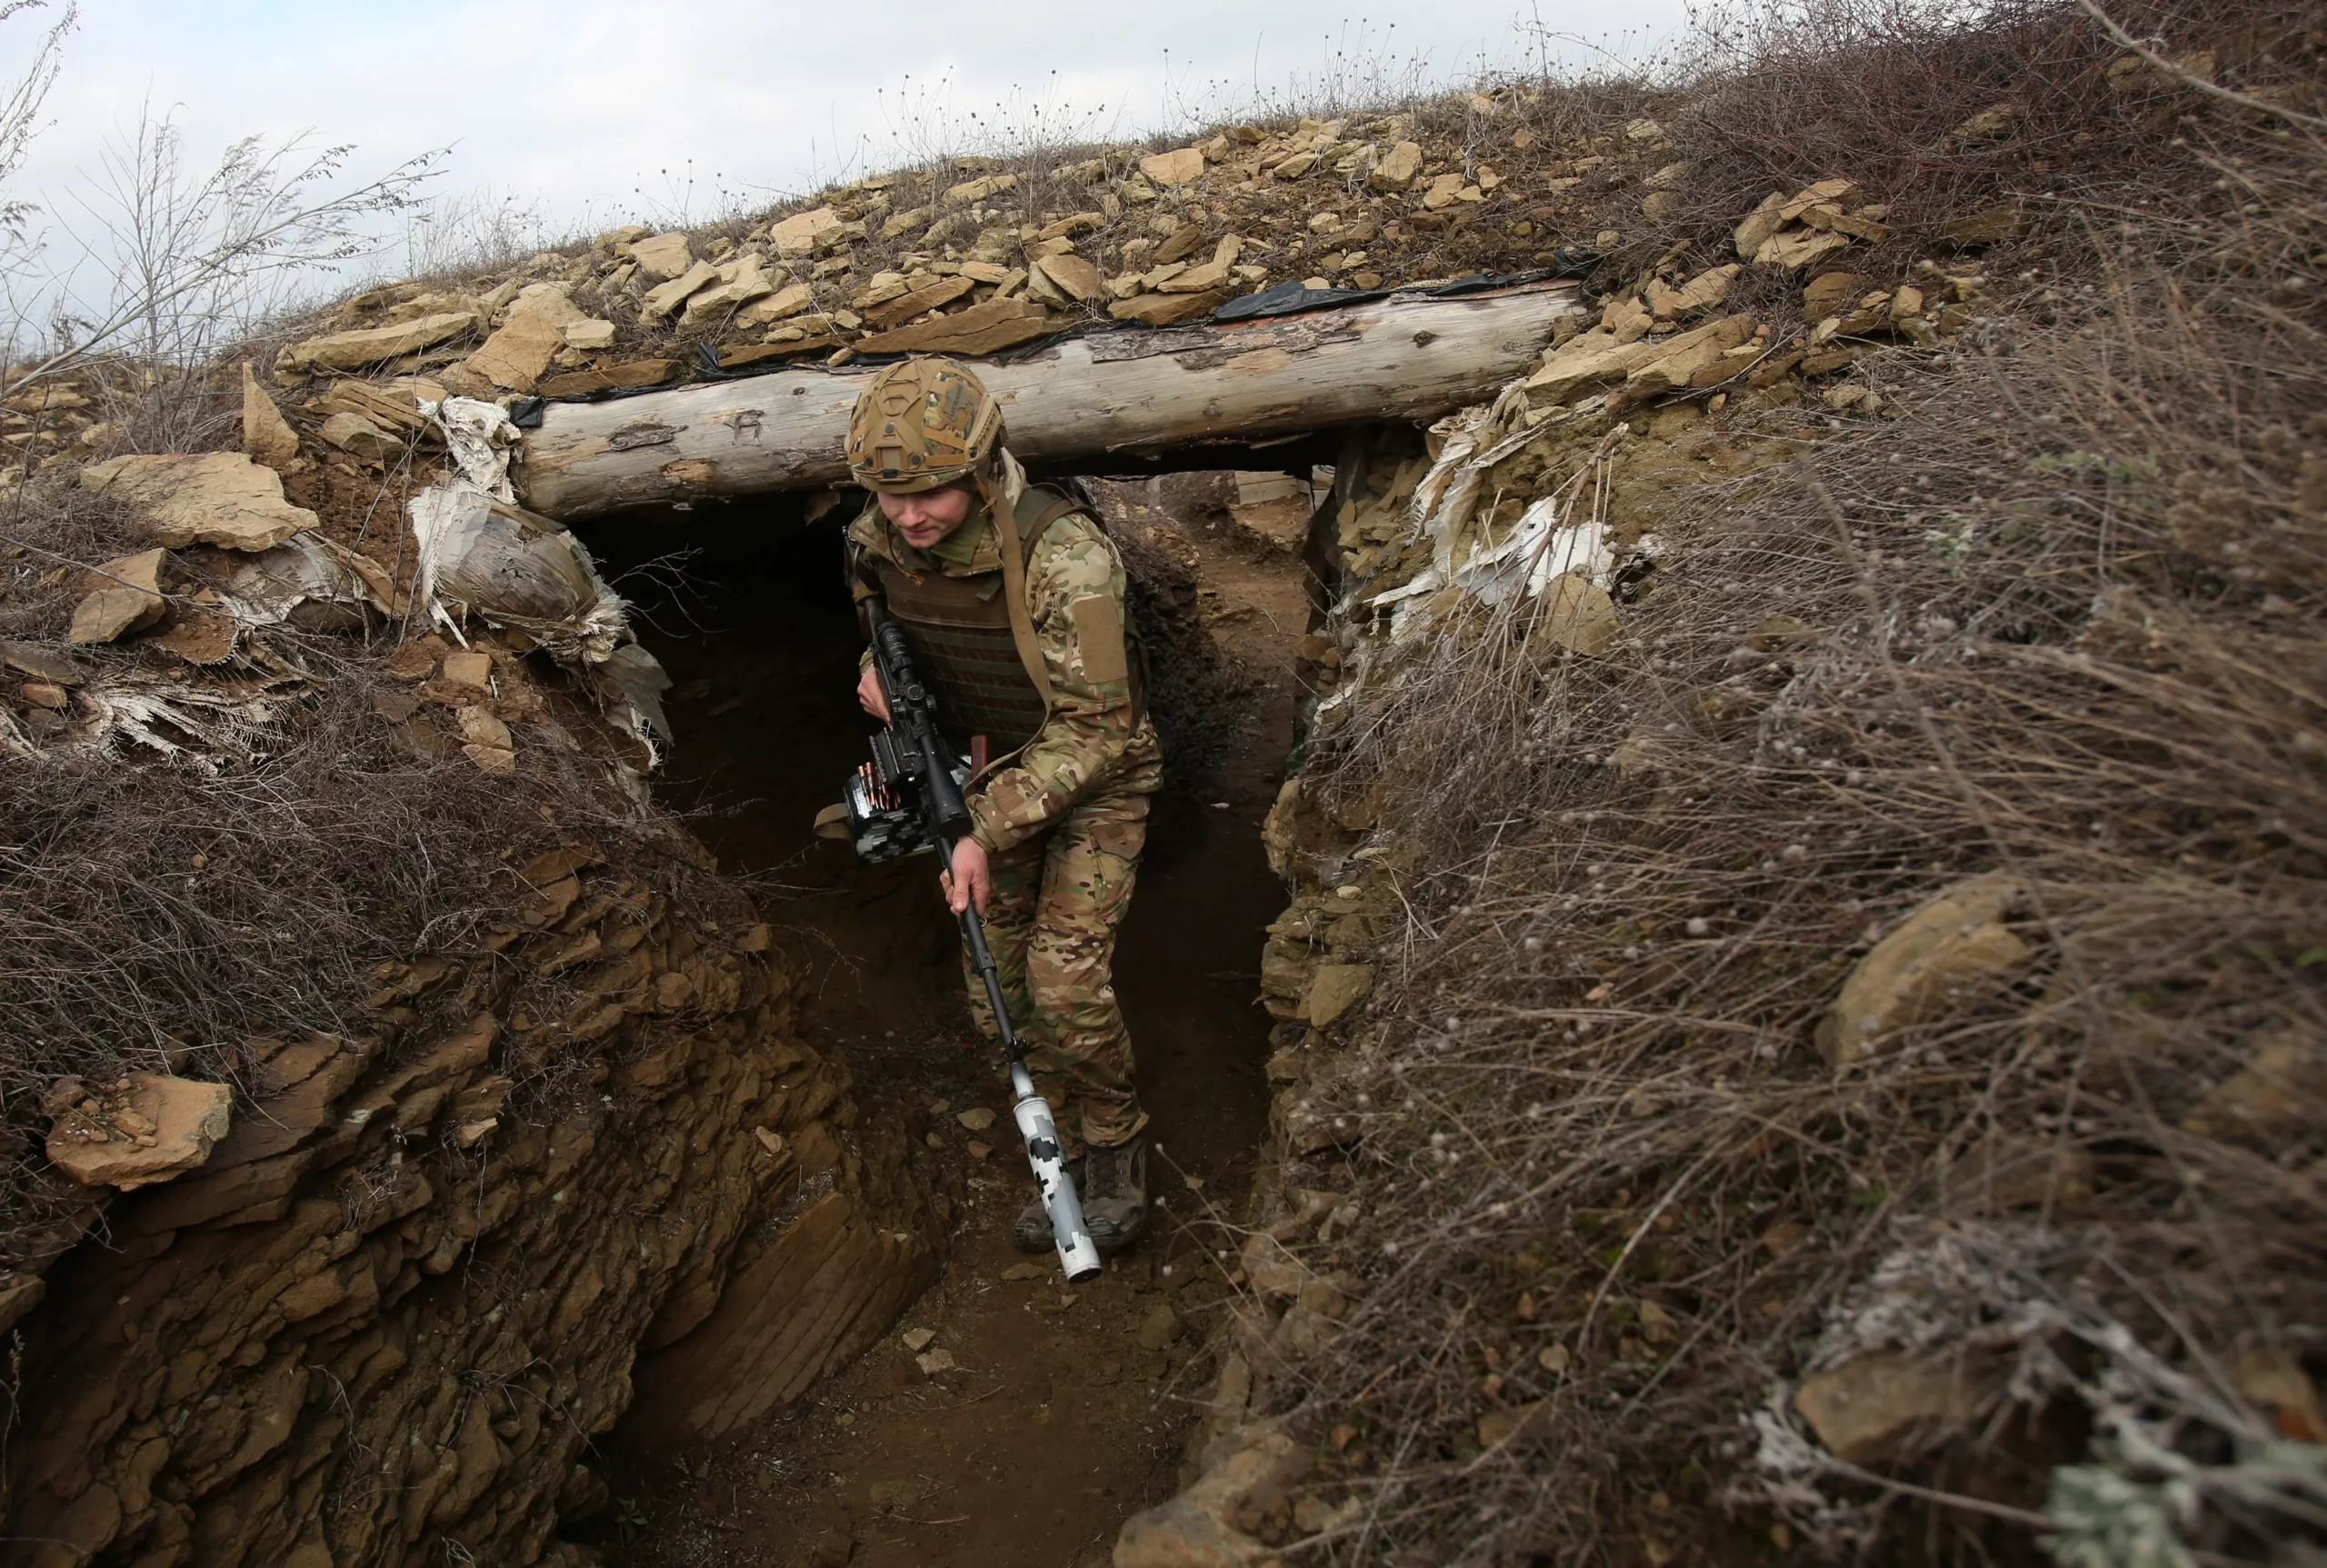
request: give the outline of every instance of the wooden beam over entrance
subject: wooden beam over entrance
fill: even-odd
[[[1199,465],[1194,454],[1215,447],[1247,466],[1254,445],[1361,422],[1431,420],[1488,397],[1530,367],[1551,342],[1556,321],[1583,312],[1576,285],[1549,282],[1452,298],[1402,295],[1338,309],[1230,325],[1112,332],[1064,341],[1007,362],[975,366],[1004,404],[1007,444],[1031,468],[1107,473]],[[597,404],[553,404],[525,437],[516,476],[527,506],[567,522],[637,507],[808,488],[847,482],[842,448],[848,414],[872,367],[807,368],[649,393]]]

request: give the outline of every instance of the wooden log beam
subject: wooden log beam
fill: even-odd
[[[1064,341],[1008,363],[978,365],[978,372],[1004,404],[1007,444],[1029,466],[1102,472],[1210,444],[1247,449],[1259,442],[1367,421],[1427,421],[1488,397],[1533,363],[1550,342],[1556,320],[1583,311],[1575,285],[1552,282],[1454,298],[1396,295],[1341,309],[1238,324],[1109,333]],[[847,481],[842,449],[848,414],[872,368],[804,367],[738,380],[701,384],[595,404],[550,404],[538,428],[526,433],[516,476],[528,507],[567,522],[636,507],[800,489]]]

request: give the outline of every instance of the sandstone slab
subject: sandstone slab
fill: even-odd
[[[1321,964],[1313,971],[1301,1004],[1301,1016],[1316,1028],[1328,1027],[1366,994],[1373,982],[1373,968],[1368,964]]]
[[[983,176],[950,186],[944,194],[944,200],[950,205],[964,205],[983,202],[996,195],[1015,188],[1020,181],[1015,174],[1001,174]]]
[[[734,325],[741,328],[771,324],[796,315],[808,309],[814,302],[813,291],[807,285],[794,283],[746,305],[737,312]]]
[[[1200,148],[1191,146],[1144,157],[1141,161],[1141,170],[1153,184],[1170,186],[1186,184],[1201,177],[1204,168],[1204,155]]]
[[[230,1125],[232,1090],[228,1085],[142,1073],[128,1075],[126,1093],[83,1101],[57,1115],[46,1143],[49,1160],[83,1186],[110,1185],[125,1192],[166,1180],[202,1165]],[[94,1113],[82,1107],[91,1103],[102,1107]]]
[[[412,376],[378,384],[349,377],[335,381],[321,402],[321,411],[327,415],[342,412],[358,413],[385,431],[408,433],[424,430],[428,423],[420,411],[421,403],[440,401],[447,393],[442,383]]]
[[[1208,293],[1144,293],[1111,305],[1109,314],[1116,319],[1134,322],[1151,327],[1170,325],[1212,314],[1226,298],[1224,292],[1216,291]]]
[[[2186,1130],[2209,1137],[2278,1141],[2318,1125],[2327,1101],[2327,1041],[2295,1025],[2262,1039],[2244,1065],[2209,1091],[2182,1124]]]
[[[927,323],[896,328],[863,338],[855,346],[865,354],[927,353],[969,355],[988,354],[1028,341],[1051,330],[1049,313],[1037,302],[996,298]]]
[[[159,588],[158,575],[166,553],[159,548],[105,562],[89,577],[94,585],[74,608],[67,641],[81,645],[105,644],[152,624],[163,614],[166,603]]]
[[[832,206],[823,205],[785,218],[772,225],[768,239],[779,256],[795,256],[810,255],[824,235],[843,226],[844,221]]]
[[[668,380],[679,365],[676,360],[661,357],[621,362],[595,369],[574,372],[544,380],[535,389],[544,397],[580,397],[602,391],[655,386]]]
[[[84,487],[119,495],[147,513],[155,542],[169,550],[204,544],[253,554],[273,548],[318,523],[315,513],[292,504],[284,497],[280,475],[241,453],[124,456],[88,465],[80,472],[79,482]]]
[[[660,320],[679,308],[691,295],[713,284],[718,276],[718,268],[707,262],[698,262],[683,274],[648,291],[641,305],[641,317],[644,320]]]
[[[1676,287],[1659,279],[1652,280],[1646,290],[1645,305],[1653,315],[1677,321],[1697,315],[1727,300],[1742,270],[1742,265],[1733,263],[1701,272]]]
[[[1546,644],[1595,659],[1605,654],[1620,627],[1614,602],[1605,590],[1575,574],[1563,574],[1548,586],[1529,636],[1545,638]]]
[[[720,266],[712,284],[687,299],[679,325],[688,330],[774,293],[777,282],[767,275],[759,255],[753,254]]]
[[[1786,199],[1782,193],[1773,192],[1736,226],[1733,236],[1736,252],[1744,260],[1751,261],[1783,223],[1782,213]]]
[[[1309,1459],[1290,1436],[1270,1426],[1238,1433],[1218,1445],[1228,1450],[1208,1464],[1196,1483],[1165,1503],[1134,1515],[1120,1531],[1112,1553],[1112,1568],[1254,1568],[1278,1558],[1273,1549],[1239,1527],[1236,1519],[1243,1504],[1255,1494],[1276,1490],[1306,1469]]]
[[[1749,317],[1730,316],[1656,344],[1649,355],[1626,373],[1626,392],[1633,398],[1644,398],[1692,385],[1703,371],[1717,364],[1729,350],[1738,347],[1751,338],[1755,325]]]
[[[426,350],[478,326],[480,318],[474,310],[434,314],[402,323],[325,335],[292,345],[283,353],[281,363],[286,369],[355,369]]]
[[[373,462],[387,461],[402,452],[403,444],[364,415],[350,411],[331,414],[319,431],[325,442],[360,458]]]
[[[1375,165],[1369,177],[1371,185],[1386,193],[1404,190],[1418,175],[1423,162],[1423,151],[1418,143],[1403,141],[1394,145]]]
[[[1818,1035],[1829,1062],[1841,1066],[1879,1052],[1885,1039],[1901,1030],[1941,1018],[1963,994],[1997,984],[2028,964],[2032,949],[2004,924],[2026,895],[2014,878],[1994,873],[1955,885],[1915,911],[1872,948],[1854,968]]]
[[[1525,385],[1529,404],[1538,406],[1563,403],[1573,395],[1623,378],[1636,365],[1656,354],[1660,345],[1640,337],[1627,343],[1603,327],[1580,334],[1544,358],[1543,365],[1528,377]]]
[[[1849,271],[1830,271],[1816,275],[1803,286],[1803,307],[1804,319],[1814,324],[1838,312],[1846,303],[1861,295],[1872,281]]]
[[[637,265],[641,273],[658,281],[684,275],[694,263],[688,235],[681,232],[668,232],[630,241],[624,248],[624,252]]]
[[[15,671],[35,679],[65,687],[77,686],[85,683],[85,675],[82,669],[69,658],[31,644],[15,641],[0,641],[0,668]]]
[[[1852,242],[1850,235],[1833,231],[1804,227],[1782,230],[1771,235],[1756,250],[1752,259],[1758,265],[1775,265],[1795,270],[1807,267],[1826,256],[1847,247]]]
[[[298,437],[271,397],[259,385],[251,364],[245,362],[242,366],[244,452],[255,460],[279,470],[298,455]]]
[[[566,346],[565,333],[568,325],[586,319],[584,314],[573,305],[563,289],[550,285],[535,285],[521,295],[507,319],[464,365],[495,385],[509,391],[532,392],[555,355]]]
[[[1966,214],[1951,220],[1942,225],[1942,233],[1952,243],[1967,248],[1994,244],[2025,234],[2032,225],[2027,211],[2018,204],[2008,204]]]
[[[1944,1352],[1927,1353],[1886,1351],[1859,1357],[1842,1366],[1807,1379],[1794,1395],[1794,1408],[1832,1453],[1853,1464],[1879,1463],[1905,1455],[1919,1443],[1949,1426],[1975,1419],[2002,1387],[2005,1374],[1992,1363]]]
[[[563,334],[566,348],[587,353],[612,348],[615,340],[616,327],[613,321],[602,318],[587,318],[565,325]]]
[[[1105,298],[1106,287],[1097,267],[1088,260],[1077,255],[1063,254],[1043,257],[1036,267],[1055,288],[1071,299],[1084,302],[1094,302]]]
[[[953,303],[974,289],[975,281],[966,275],[942,279],[924,287],[902,294],[864,310],[866,325],[877,331],[884,330]]]

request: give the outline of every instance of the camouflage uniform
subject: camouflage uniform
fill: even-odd
[[[969,794],[974,837],[989,852],[992,884],[985,926],[1014,1019],[1028,1044],[1028,1064],[1069,1130],[1068,1100],[1079,1101],[1081,1137],[1086,1144],[1112,1147],[1134,1138],[1148,1120],[1136,1099],[1132,1046],[1110,977],[1115,936],[1130,901],[1152,795],[1162,784],[1161,745],[1134,691],[1135,672],[1126,650],[1125,571],[1114,546],[1093,518],[1071,512],[1043,527],[1026,559],[1026,599],[1052,694],[1050,712],[1026,745],[988,769]],[[987,578],[1001,591],[1001,538],[982,502],[959,529],[925,553],[908,544],[874,504],[851,524],[848,537],[859,554],[858,594],[875,592],[864,567],[881,562],[909,577]],[[989,1039],[996,1034],[983,987],[964,964],[973,1012]]]

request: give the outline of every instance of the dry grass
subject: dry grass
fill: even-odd
[[[724,918],[749,918],[731,882],[707,874],[702,852],[666,813],[641,810],[617,779],[586,698],[552,685],[543,726],[561,726],[580,749],[532,745],[517,777],[480,774],[428,712],[399,729],[375,712],[375,695],[410,688],[382,672],[399,638],[392,624],[368,637],[309,634],[285,625],[265,632],[229,664],[198,671],[137,644],[73,651],[92,688],[121,693],[205,690],[227,704],[215,710],[175,700],[178,712],[216,721],[206,735],[157,724],[157,734],[189,748],[173,758],[121,737],[107,755],[63,747],[0,772],[0,1264],[36,1270],[75,1231],[54,1228],[86,1198],[45,1173],[39,1094],[55,1077],[145,1070],[235,1080],[244,1041],[319,1031],[381,1038],[388,1047],[439,1026],[459,982],[404,1014],[383,1014],[369,1003],[377,965],[434,954],[459,975],[480,964],[489,990],[552,1016],[570,998],[493,953],[491,928],[514,918],[527,892],[510,868],[562,842],[591,845],[634,884]],[[86,565],[144,544],[140,524],[98,496],[38,481],[14,491],[0,529],[0,637],[58,647]],[[529,1061],[511,1068],[537,1097],[574,1064]],[[200,585],[196,558],[178,556],[166,581]]]
[[[1326,1485],[1361,1506],[1303,1551],[1339,1563],[1626,1562],[1770,1550],[1773,1526],[1872,1561],[2022,1561],[2050,1484],[2119,1485],[2142,1507],[2188,1486],[2187,1543],[2214,1561],[2255,1561],[2320,1522],[2318,1483],[2299,1460],[2264,1486],[2250,1467],[2275,1430],[2252,1368],[2283,1363],[2325,1372],[2327,1098],[2313,1081],[2327,1023],[2327,644],[2320,636],[2327,474],[2315,257],[2327,251],[2326,147],[2274,117],[2184,98],[2146,143],[2107,142],[2109,199],[2062,201],[2048,240],[2065,265],[1953,354],[1867,359],[1886,416],[1846,424],[1787,409],[1682,439],[1677,451],[1748,471],[1669,494],[1651,520],[1673,553],[1640,589],[1605,659],[1548,653],[1519,609],[1488,612],[1412,653],[1351,724],[1313,743],[1324,804],[1373,818],[1397,886],[1369,1030],[1312,1099],[1363,1134],[1350,1160],[1292,1164],[1293,1182],[1351,1186],[1360,1221],[1314,1261],[1363,1271],[1369,1286],[1328,1352],[1279,1367],[1278,1405],[1324,1444]],[[1988,871],[2018,879],[2031,964],[1855,1068],[1828,1069],[1813,1039],[1843,977],[1874,940],[1943,887]],[[1803,1457],[1745,1423],[1776,1387],[1879,1343],[1952,1345],[2008,1361],[2015,1392],[1900,1454],[1887,1479]],[[2060,75],[2029,39],[2075,20],[2032,9],[1889,53],[1919,67],[1860,105],[1906,115],[1915,90],[1993,100],[1995,85],[1947,52],[2021,62],[2022,82]],[[2302,1042],[2281,1111],[2245,1128],[2192,1114],[2269,1039]],[[1880,140],[1834,132],[1814,168],[1760,169],[1755,181],[1882,173]],[[1801,78],[1744,75],[1709,101],[1774,104]],[[1541,1401],[1525,1434],[1483,1451],[1480,1416]],[[2285,14],[2256,5],[2210,35],[2282,40]],[[1809,71],[1839,47],[1813,34],[1798,53]],[[1869,1283],[1882,1262],[1921,1293]]]

